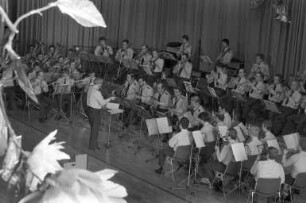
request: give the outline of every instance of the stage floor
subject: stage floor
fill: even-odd
[[[51,120],[44,123],[39,123],[37,117],[37,112],[32,112],[30,120],[25,112],[19,111],[17,112],[9,112],[9,117],[13,127],[17,133],[23,136],[23,148],[26,150],[32,150],[35,145],[39,142],[51,131],[58,129],[57,139],[60,141],[66,141],[65,151],[73,157],[78,154],[88,154],[88,169],[92,171],[97,171],[106,168],[116,169],[119,173],[111,180],[123,185],[127,188],[128,194],[127,201],[135,203],[137,202],[142,203],[169,203],[192,202],[208,202],[213,203],[226,202],[222,193],[214,192],[204,185],[195,185],[191,184],[190,190],[171,190],[171,187],[177,187],[178,185],[172,182],[171,176],[158,175],[154,173],[154,169],[158,168],[157,159],[147,163],[146,160],[151,159],[153,155],[152,151],[158,146],[157,139],[149,140],[148,137],[140,142],[141,150],[137,152],[137,144],[132,144],[139,135],[139,131],[133,128],[128,130],[123,131],[124,138],[118,139],[120,132],[121,126],[114,116],[111,128],[111,148],[107,149],[103,146],[107,141],[109,118],[108,112],[103,112],[103,120],[101,124],[99,139],[101,150],[97,151],[91,151],[87,149],[89,136],[90,131],[88,121],[84,120],[78,115],[74,115],[73,124]],[[228,202],[246,202],[248,196],[243,193],[239,195],[235,192],[228,196]],[[1,198],[0,202],[6,202],[5,189],[1,183]],[[178,182],[186,177],[186,172],[182,171],[176,176]]]

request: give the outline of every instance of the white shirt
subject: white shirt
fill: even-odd
[[[265,136],[262,140],[262,141],[275,140],[276,138],[272,132],[268,130],[268,131],[265,132]]]
[[[273,160],[271,160],[267,159],[269,160],[255,162],[251,169],[251,175],[252,173],[255,177],[256,182],[259,178],[271,178],[271,179],[275,178],[279,178],[281,179],[281,183],[284,183],[285,179],[285,174],[282,165]]]
[[[190,132],[188,130],[184,129],[182,129],[179,133],[175,134],[169,141],[169,146],[175,149],[173,150],[176,151],[177,147],[182,146],[190,145],[191,144],[190,141],[190,137],[189,139]]]
[[[232,122],[230,114],[226,112],[225,114],[224,112],[224,121],[225,125],[229,128],[231,128],[232,124]]]
[[[285,99],[284,100],[282,104],[283,106],[295,109],[297,109],[302,98],[302,96],[300,92],[298,91],[294,91],[290,97]]]
[[[183,63],[181,61],[174,67],[173,72],[173,74],[177,75],[179,77],[187,79],[190,79],[192,71],[192,65],[191,63],[187,61]]]
[[[109,102],[109,99],[104,99],[104,98],[96,85],[94,85],[89,87],[87,95],[87,106],[88,106],[95,109],[100,109]]]
[[[231,143],[232,144],[237,142],[233,140],[230,140],[230,142],[222,147],[221,151],[219,150],[216,151],[216,155],[219,162],[221,162],[226,165],[228,165],[232,160],[233,162],[234,158],[231,147]]]
[[[252,140],[248,143],[245,145],[248,147],[249,151],[249,155],[257,155],[261,153],[263,149],[262,144],[262,142],[257,138],[259,137],[252,136]]]
[[[37,78],[31,85],[32,85],[33,91],[35,95],[38,95],[42,93],[42,91],[44,92],[48,92],[49,88],[48,90],[48,86],[47,84],[44,80],[40,79]]]
[[[306,171],[306,153],[305,151],[301,151],[300,153],[292,155],[289,159],[285,159],[287,158],[284,156],[283,157],[282,163],[284,167],[288,167],[292,166],[291,172],[291,176],[292,178],[296,178],[296,176],[300,173],[305,173]]]
[[[163,71],[164,64],[164,60],[160,58],[155,59],[157,60],[152,59],[153,65],[153,72],[158,73],[159,73]]]

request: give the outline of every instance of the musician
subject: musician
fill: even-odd
[[[249,79],[251,80],[255,78],[256,73],[262,73],[264,76],[264,81],[268,80],[269,78],[269,68],[268,64],[263,60],[265,60],[265,56],[262,54],[257,54],[256,57],[256,62],[253,66],[249,75],[248,78]]]
[[[59,56],[57,62],[52,66],[48,69],[48,72],[59,72],[63,69],[67,68],[69,66],[65,61],[63,56]]]
[[[252,82],[249,87],[249,97],[243,107],[243,113],[244,119],[246,119],[250,111],[252,110],[253,106],[258,105],[258,103],[260,103],[263,98],[263,97],[266,92],[266,86],[263,80],[264,78],[263,74],[261,73],[257,73],[255,79],[256,80]]]
[[[182,54],[181,56],[181,60],[176,64],[172,72],[175,76],[185,79],[190,79],[192,71],[192,64],[188,61],[188,57],[187,54]]]
[[[298,112],[299,105],[302,98],[302,96],[300,92],[299,91],[300,87],[298,81],[292,81],[291,88],[291,89],[286,91],[285,94],[285,98],[282,103],[282,104],[279,109],[281,113],[282,114],[278,114],[274,113],[273,115],[272,122],[272,131],[276,136],[280,135],[281,132],[286,122],[287,118],[288,117]]]
[[[154,93],[153,89],[148,83],[147,85],[147,80],[145,77],[141,77],[137,79],[140,87],[140,91],[139,92],[136,96],[137,99],[139,99],[139,105],[143,107],[145,110],[149,110],[151,103],[151,98],[153,97],[153,93]],[[131,110],[128,115],[128,118],[124,124],[126,128],[132,123],[135,121],[136,113],[137,113],[135,109],[131,109]]]
[[[6,96],[7,109],[13,111],[17,110],[17,107],[15,99],[16,99],[16,85],[14,69],[13,64],[9,64],[11,65],[7,65],[3,66],[4,70],[2,73],[2,76],[1,81],[3,85],[4,89],[3,89]]]
[[[112,47],[107,45],[106,42],[106,38],[104,37],[100,37],[99,40],[99,44],[95,49],[94,54],[97,56],[102,56],[109,57],[113,55],[113,51]]]
[[[260,124],[257,122],[253,122],[255,123],[251,123],[248,130],[249,132],[249,136],[247,140],[246,141],[246,146],[249,151],[250,154],[248,155],[257,155],[261,153],[263,149],[263,147],[262,143],[259,138],[261,133],[262,133]]]
[[[123,59],[132,59],[133,57],[134,52],[132,48],[129,47],[129,40],[126,39],[122,41],[122,48],[120,48],[117,52],[115,57],[117,61],[121,61]]]
[[[160,57],[158,52],[156,51],[158,50],[153,50],[152,52],[152,56],[153,56],[151,60],[152,71],[154,76],[160,77],[163,70],[164,64],[164,60],[161,58]]]
[[[299,149],[298,149],[297,153],[293,154],[290,157],[290,152],[287,152],[289,151],[285,149],[283,154],[282,161],[283,166],[290,169],[290,174],[286,174],[285,178],[285,182],[290,185],[292,185],[294,182],[298,174],[302,173],[306,173],[306,142],[305,138],[301,138],[300,141]]]
[[[192,47],[189,42],[189,36],[187,35],[183,35],[182,38],[182,43],[180,47],[178,52],[176,53],[177,57],[181,57],[183,55],[181,54],[186,54],[188,59],[192,58],[191,57],[192,51]]]
[[[137,97],[136,96],[139,91],[139,85],[136,79],[135,80],[135,75],[131,73],[130,72],[127,76],[126,80],[123,86],[123,97],[130,101],[135,101]]]
[[[28,77],[30,81],[36,78],[38,72],[42,70],[41,69],[38,65],[35,65],[32,71],[28,73]]]
[[[205,163],[201,169],[204,178],[201,179],[201,182],[205,184],[210,184],[212,183],[215,176],[215,172],[217,171],[223,173],[225,170],[227,165],[234,160],[233,154],[231,148],[231,144],[237,143],[236,138],[237,140],[237,133],[235,129],[229,129],[228,132],[228,138],[227,136],[228,141],[223,145],[221,149],[220,150],[220,146],[216,145],[215,144],[215,149],[216,159],[212,159],[207,163]]]
[[[71,78],[68,70],[64,70],[62,76],[63,77],[58,78],[55,84],[55,90],[59,87],[63,86],[67,86],[67,91],[65,92],[58,92],[60,93],[56,95],[57,101],[58,111],[63,110],[65,109],[61,109],[61,106],[65,103],[67,103],[67,108],[65,108],[68,116],[71,112],[70,111],[72,103],[71,100],[71,90],[74,84],[74,79]],[[60,120],[59,119],[62,117],[58,116],[56,119]]]
[[[164,84],[160,82],[160,83],[157,84],[157,91],[153,96],[155,100],[153,100],[153,105],[151,106],[152,112],[153,110],[152,114],[155,115],[156,113],[156,111],[164,113],[166,113],[171,104],[171,95],[165,88]]]
[[[78,83],[77,82],[77,86],[80,88],[83,88],[82,97],[82,102],[84,111],[87,113],[87,107],[86,103],[87,99],[87,93],[90,86],[94,85],[94,81],[96,77],[95,78],[95,74],[96,73],[92,72],[90,73]]]
[[[268,94],[269,92],[268,100],[269,100],[278,104],[279,104],[283,101],[284,97],[284,88],[282,82],[282,76],[280,74],[276,74],[274,77],[273,82],[272,84],[268,86]]]
[[[172,100],[172,102],[171,109],[169,110],[172,116],[177,116],[177,118],[181,118],[186,111],[187,109],[188,102],[187,98],[183,95],[182,94],[182,90],[178,87],[174,87],[173,92],[174,92],[174,96]]]
[[[87,97],[87,101],[89,122],[91,129],[90,137],[89,142],[89,149],[91,150],[95,150],[100,149],[99,145],[98,144],[98,140],[99,130],[101,122],[101,109],[109,102],[115,99],[112,97],[105,99],[101,93],[100,89],[103,83],[103,80],[99,78],[95,78],[92,86],[89,87]]]
[[[143,68],[143,69],[148,75],[152,75],[152,71],[150,65],[151,65],[150,63],[152,58],[152,54],[149,52],[148,47],[146,44],[144,44],[141,49],[140,54],[139,52],[135,58],[134,58],[141,68]]]
[[[190,133],[188,130],[189,122],[187,118],[183,117],[184,118],[181,118],[179,122],[180,132],[174,135],[168,142],[169,146],[166,148],[159,150],[159,164],[160,168],[154,171],[158,174],[161,174],[163,171],[163,167],[167,156],[172,157],[175,153],[176,149],[180,146],[186,146],[191,144],[190,139]]]
[[[230,63],[233,57],[233,53],[229,46],[229,40],[227,39],[222,39],[221,44],[221,51],[218,56],[216,60],[216,63],[218,63],[218,62],[224,65],[226,65]]]
[[[303,134],[303,129],[305,128],[306,124],[306,97],[304,96],[300,105],[301,107],[301,111],[297,114],[290,115],[287,119],[285,124],[281,133],[283,135],[285,135],[293,133],[298,132],[301,134]]]
[[[48,85],[44,79],[44,74],[42,71],[38,71],[37,73],[37,77],[35,78],[31,84],[32,84],[33,91],[37,98],[40,106],[39,113],[39,121],[41,122],[45,122],[43,121],[47,120],[47,116],[48,112],[52,106],[52,100],[50,100],[46,94],[47,92],[48,94],[49,89]]]
[[[190,121],[191,127],[197,127],[199,126],[199,122],[198,118],[201,113],[205,111],[201,104],[200,105],[200,100],[199,96],[195,96],[191,97],[190,101],[191,113],[193,118],[193,122]]]

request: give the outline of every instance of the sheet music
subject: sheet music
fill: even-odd
[[[244,142],[245,140],[245,138],[241,129],[239,126],[235,126],[234,128],[237,132],[237,137],[239,141],[240,142]]]
[[[284,135],[283,138],[286,145],[287,149],[297,149],[299,146],[299,137],[298,133],[292,133],[294,134]]]
[[[234,157],[236,162],[243,161],[247,160],[247,156],[244,145],[243,143],[233,143],[235,144],[231,144],[231,146],[233,154]]]
[[[148,131],[149,136],[154,135],[160,134],[159,133],[159,132],[157,124],[157,120],[155,119],[146,119],[146,124]]]
[[[277,149],[280,154],[281,152],[281,150],[278,142],[275,138],[274,140],[268,140],[267,143],[268,147],[273,147]]]
[[[119,109],[120,104],[116,103],[109,102],[106,104],[106,108],[109,109]]]
[[[122,109],[112,109],[108,111],[109,113],[113,115],[114,114],[115,114],[123,113],[125,111]]]
[[[263,145],[260,145],[249,143],[245,146],[248,148],[248,154],[251,155],[257,155],[261,154],[261,153],[263,149]]]
[[[160,134],[169,133],[173,132],[172,131],[172,127],[170,125],[169,127],[168,118],[166,117],[162,117],[164,118],[158,118],[156,119],[158,128]]]
[[[193,131],[192,134],[193,138],[195,142],[196,147],[199,148],[205,147],[204,138],[204,137],[201,132],[202,131]]]

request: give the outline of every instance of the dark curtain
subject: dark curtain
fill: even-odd
[[[180,41],[182,35],[187,33],[190,37],[190,41],[193,46],[193,63],[196,70],[200,64],[198,58],[199,54],[205,54],[215,58],[219,50],[219,43],[222,38],[228,38],[236,57],[246,62],[246,69],[249,70],[255,58],[255,53],[264,53],[271,68],[271,74],[280,73],[287,78],[291,75],[303,70],[306,56],[306,19],[306,2],[302,0],[289,0],[289,14],[292,24],[285,24],[275,20],[275,15],[272,6],[272,1],[268,0],[260,7],[256,9],[249,9],[249,0],[92,0],[102,13],[108,26],[107,28],[86,28],[82,27],[69,17],[61,14],[57,8],[47,11],[43,17],[33,16],[21,23],[19,39],[22,53],[35,39],[49,44],[59,43],[68,47],[75,45],[86,47],[96,46],[99,36],[106,36],[111,46],[118,47],[121,41],[126,38],[130,40],[132,47],[138,48],[145,43],[152,47],[163,50],[169,41]],[[19,0],[18,5],[18,15],[47,4],[49,0]]]

